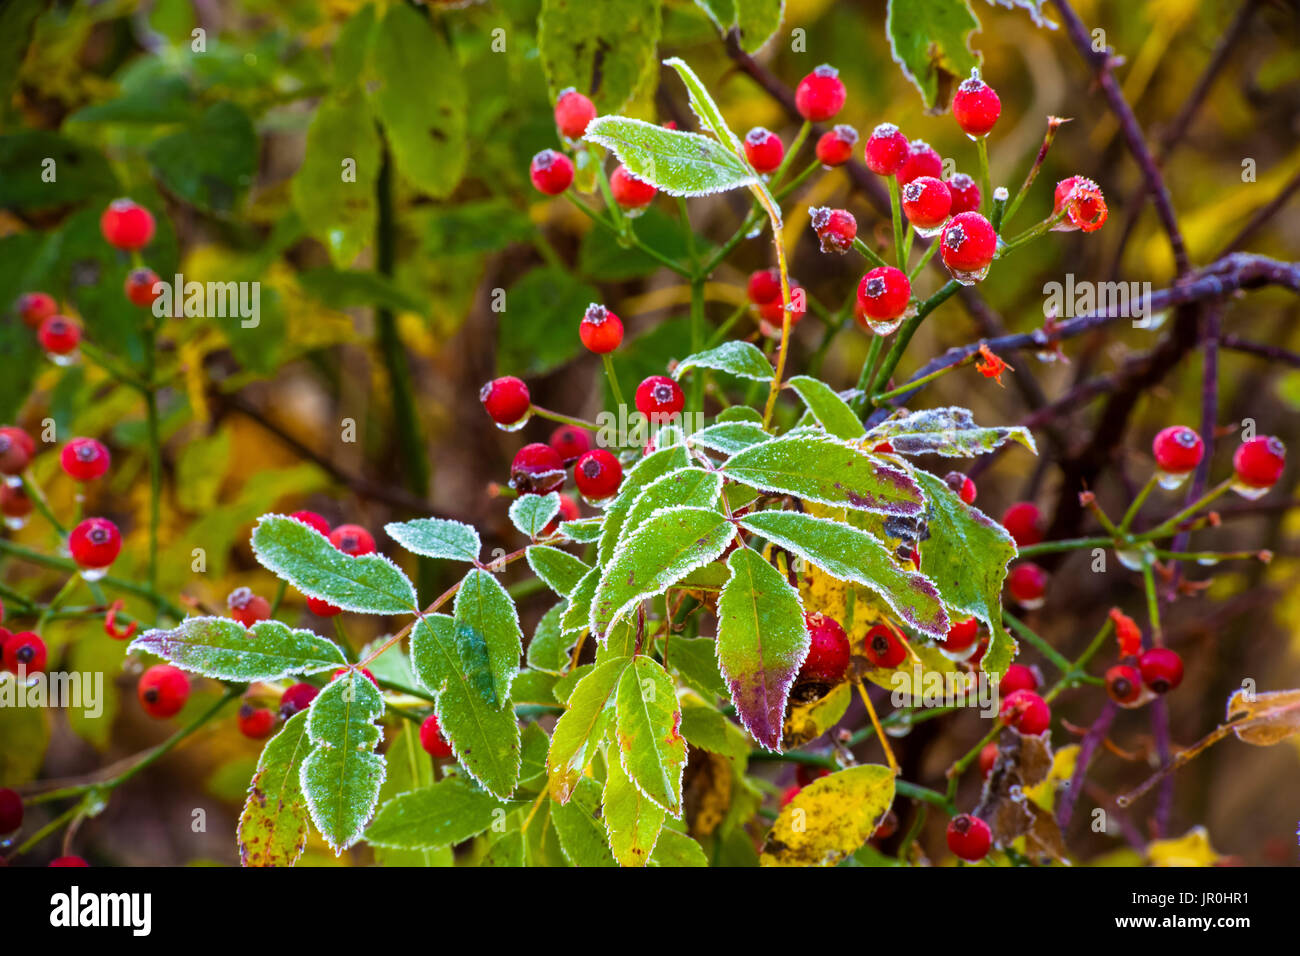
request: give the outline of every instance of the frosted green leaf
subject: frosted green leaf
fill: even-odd
[[[418,189],[440,198],[448,196],[460,182],[468,161],[467,114],[469,98],[457,55],[445,36],[423,12],[404,4],[390,4],[372,39],[365,67],[364,86],[374,111],[383,126],[397,171]]]
[[[307,733],[314,747],[301,766],[300,781],[313,821],[329,845],[339,854],[358,840],[375,807],[385,774],[385,760],[374,752],[383,735],[375,722],[384,713],[384,702],[378,688],[358,670],[348,669],[320,692],[308,712]]]
[[[520,805],[507,803],[480,789],[463,777],[448,777],[430,786],[401,794],[388,801],[379,809],[365,834],[366,841],[377,846],[401,849],[436,849],[462,842],[488,829],[500,813],[505,813]]]
[[[408,551],[425,557],[470,562],[477,562],[481,549],[481,542],[477,530],[468,524],[448,519],[426,518],[402,522],[396,522],[385,525],[385,530],[391,538]]]
[[[562,597],[568,597],[580,581],[592,568],[575,556],[557,548],[543,545],[535,545],[527,549],[525,556],[530,567],[549,588]]]
[[[610,626],[642,600],[661,593],[695,569],[716,559],[735,536],[735,530],[725,516],[713,510],[701,508],[671,507],[655,513],[620,544],[604,568],[591,605],[590,626],[594,635],[603,636]]]
[[[638,655],[622,674],[617,691],[615,740],[623,769],[642,792],[675,816],[681,816],[682,779],[686,758],[686,744],[679,731],[681,717],[673,680],[661,665],[648,656]]]
[[[601,567],[594,567],[576,584],[568,598],[568,605],[561,618],[561,631],[566,635],[585,630],[589,627],[591,605],[601,576]]]
[[[601,518],[588,518],[569,521],[561,521],[559,528],[560,532],[575,541],[582,543],[589,543],[599,539],[603,523]]]
[[[526,865],[533,867],[566,868],[572,866],[561,847],[554,818],[551,811],[557,804],[550,800],[544,800],[524,836]]]
[[[520,868],[525,866],[525,845],[524,834],[516,827],[491,841],[486,852],[479,863],[480,867]]]
[[[725,372],[738,377],[760,381],[770,382],[775,373],[770,363],[759,348],[748,342],[733,340],[707,351],[691,355],[681,361],[674,371],[674,377],[680,379],[685,372],[694,368],[705,368]]]
[[[719,669],[715,640],[708,638],[687,638],[673,635],[669,642],[669,666],[678,672],[684,682],[706,697],[728,697],[728,689]],[[730,577],[730,570],[724,565],[719,565],[725,580]]]
[[[611,627],[603,643],[597,646],[595,658],[595,663],[600,664],[617,657],[631,657],[638,652],[637,643],[637,627],[631,619],[624,619]]]
[[[675,830],[665,828],[661,833],[657,842],[649,864],[653,867],[708,867],[708,859],[699,843],[688,835]]]
[[[596,668],[596,664],[581,664],[557,679],[552,691],[557,701],[562,704],[567,704],[577,684]]]
[[[734,405],[720,411],[715,417],[715,422],[720,424],[727,422],[750,422],[762,425],[763,420],[762,413],[751,407],[744,405]]]
[[[528,645],[526,658],[528,665],[534,669],[557,675],[563,673],[570,661],[569,650],[572,642],[565,639],[560,626],[560,622],[567,605],[563,600],[545,613],[539,621],[532,638]]]
[[[387,774],[379,796],[380,808],[398,795],[433,786],[435,782],[434,763],[420,743],[420,724],[406,720],[397,730],[385,751]],[[389,867],[449,867],[455,864],[452,848],[408,850],[374,846],[376,862]],[[391,650],[375,663],[391,656]],[[413,676],[407,686],[416,686]]]
[[[547,781],[546,762],[550,741],[548,734],[535,722],[530,722],[525,725],[521,739],[521,764],[519,788],[537,791],[545,788]]]
[[[886,23],[893,58],[908,79],[917,87],[928,110],[946,108],[954,87],[969,76],[971,69],[979,65],[979,57],[970,47],[971,34],[980,28],[979,21],[970,8],[968,0],[889,0]]]
[[[615,697],[622,675],[631,669],[632,658],[620,657],[596,666],[584,674],[568,696],[566,711],[558,720],[553,731],[547,761],[550,794],[561,803],[568,802],[613,718]]]
[[[701,704],[682,703],[681,733],[690,746],[701,749],[737,760],[744,760],[748,757],[751,747],[749,735],[733,724],[720,712],[712,707]]]
[[[716,651],[720,667],[741,723],[761,745],[774,752],[781,749],[786,707],[790,688],[808,652],[809,640],[799,593],[779,571],[754,550],[743,546],[732,553],[727,562],[731,575],[718,600]]]
[[[720,467],[727,476],[759,490],[794,495],[804,500],[896,515],[915,515],[920,513],[923,503],[921,491],[913,480],[902,468],[884,463],[852,446],[832,438],[804,433],[786,436],[768,441],[737,453]]]
[[[513,599],[492,575],[480,569],[474,569],[466,575],[456,595],[454,611],[457,647],[466,682],[478,692],[489,706],[496,706],[509,699],[511,682],[516,674],[523,653],[522,636]]]
[[[619,116],[599,116],[589,124],[584,138],[612,151],[629,171],[667,194],[675,196],[701,196],[752,185],[759,182],[753,169],[717,141],[697,133],[669,130],[655,124]]]
[[[517,783],[520,765],[520,736],[512,705],[508,699],[496,706],[489,704],[467,678],[459,655],[456,622],[446,615],[431,614],[417,620],[411,636],[411,659],[417,677],[422,685],[437,697],[437,711],[441,728],[463,768],[486,789],[501,798],[508,798]]]
[[[720,500],[723,481],[722,474],[693,467],[689,467],[666,473],[646,487],[635,499],[624,523],[624,537],[634,534],[654,512],[667,507],[686,507],[715,508]]]
[[[641,791],[633,782],[617,759],[607,760],[607,774],[603,796],[601,817],[605,826],[609,845],[617,862],[624,866],[645,866],[657,841],[665,819],[665,810]]]
[[[832,389],[820,380],[807,376],[794,376],[786,384],[795,390],[818,423],[832,436],[848,440],[862,437],[866,431],[862,423],[847,403]]]
[[[557,675],[531,669],[522,671],[516,676],[512,689],[512,700],[517,705],[527,704],[547,706],[554,706],[556,702],[553,690]]]
[[[291,717],[277,734],[265,744],[249,786],[249,793],[239,820],[238,835],[241,863],[244,867],[273,867],[294,865],[304,849],[309,829],[309,814],[300,779],[302,764],[311,748],[307,730],[308,712],[302,711]]]
[[[760,425],[745,421],[716,423],[690,435],[690,442],[694,445],[727,455],[731,455],[772,438]]]
[[[813,564],[834,578],[863,585],[876,593],[905,621],[917,630],[937,638],[945,637],[950,625],[936,586],[923,574],[901,568],[882,542],[871,534],[833,520],[790,511],[764,511],[741,518],[741,525]]]
[[[514,500],[509,509],[510,520],[520,532],[532,539],[540,537],[547,526],[560,511],[560,498],[557,491],[544,495],[522,495]]]
[[[897,455],[938,455],[950,457],[974,457],[994,450],[1008,441],[1015,441],[1037,454],[1035,442],[1028,430],[1019,426],[986,428],[977,426],[970,411],[961,407],[945,407],[912,413],[902,412],[872,428],[867,437],[868,447],[887,440]]]
[[[565,857],[576,867],[617,866],[610,849],[606,829],[600,817],[601,786],[590,778],[581,778],[572,798],[565,804],[552,803],[550,809],[559,843]]]
[[[617,497],[606,510],[598,548],[598,564],[603,564],[608,560],[620,538],[627,513],[642,490],[668,471],[686,467],[690,461],[687,450],[682,444],[663,448],[644,458],[626,473]]]
[[[981,663],[981,669],[992,676],[1004,674],[1017,650],[1017,644],[1003,626],[1001,614],[1001,592],[1008,564],[1017,554],[1016,544],[1005,529],[978,509],[963,502],[941,478],[919,470],[916,475],[927,497],[926,523],[930,535],[920,542],[921,569],[935,584],[945,603],[955,610],[978,617],[990,627],[991,644]]]
[[[315,529],[290,517],[272,514],[260,518],[251,537],[254,555],[261,564],[308,596],[322,600],[348,611],[378,614],[414,613],[417,599],[413,585],[393,562],[378,553],[354,557],[340,551]]]
[[[553,103],[563,89],[572,87],[592,98],[601,113],[616,113],[622,110],[635,93],[654,78],[655,60],[661,27],[660,3],[656,0],[603,0],[595,4],[578,0],[544,0],[538,23],[537,46]]]
[[[292,629],[276,620],[261,620],[250,629],[228,617],[192,617],[184,620],[172,630],[152,629],[137,637],[129,646],[128,651],[150,653],[195,674],[216,679],[246,682],[279,680],[291,675],[316,673],[346,665],[346,659],[338,645],[308,630]]]

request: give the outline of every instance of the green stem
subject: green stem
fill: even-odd
[[[539,417],[556,422],[586,429],[594,429],[598,427],[595,423],[538,406],[534,404],[531,411]]]
[[[864,256],[875,267],[888,267],[888,263],[877,253],[873,250],[860,238],[855,236],[852,243],[854,249]]]
[[[1003,617],[1007,624],[1023,639],[1034,647],[1049,660],[1063,673],[1069,673],[1072,669],[1072,665],[1068,659],[1013,615],[1004,610]]]
[[[1120,536],[1127,534],[1142,505],[1158,483],[1158,474],[1153,473],[1135,498],[1122,518],[1117,530]]]
[[[914,281],[916,277],[927,264],[935,254],[940,245],[940,237],[935,237],[930,243],[926,250],[918,261],[912,268],[908,274],[909,282]]]
[[[897,265],[900,270],[906,271],[906,260],[904,256],[903,221],[899,186],[895,176],[887,176],[887,182],[891,206],[891,215],[894,237]]]
[[[981,211],[987,218],[989,214],[991,199],[991,178],[987,144],[987,134],[976,139],[979,166],[981,197]]]
[[[797,176],[775,193],[775,197],[778,201],[782,201],[792,193],[820,168],[821,164],[818,161],[814,160],[800,172]]]
[[[1110,547],[1114,545],[1113,537],[1095,536],[1046,542],[1020,547],[1018,553],[1020,557],[1028,557],[1041,554],[1054,553],[1087,548],[1104,547]]]
[[[749,312],[750,308],[749,302],[737,307],[716,329],[705,344],[706,350],[715,346],[725,339],[727,334],[737,321]]]
[[[692,354],[699,352],[702,348],[704,333],[704,280],[698,276],[690,282],[690,345]],[[691,378],[689,396],[688,411],[697,413],[703,410],[703,389],[705,378],[702,370],[698,370]]]
[[[812,122],[806,119],[786,151],[781,163],[770,179],[768,185],[770,190],[775,190],[805,142],[812,128]]]
[[[625,403],[613,364],[612,358],[609,353],[602,354],[602,361],[605,372],[610,388],[610,394],[614,401],[616,407],[622,407]]]
[[[692,277],[691,271],[681,264],[669,258],[645,243],[630,229],[623,231],[580,199],[570,190],[564,194],[566,198],[596,223],[617,235],[624,236],[630,240],[635,247],[667,268],[688,280]]]
[[[1153,561],[1147,560],[1144,554],[1142,570],[1148,614],[1152,630],[1153,641],[1157,646],[1163,644],[1163,637],[1160,618],[1159,602],[1153,568]]]
[[[182,620],[187,616],[184,611],[145,585],[139,583],[110,576],[106,576],[93,583],[139,596],[149,601],[155,608],[168,614],[178,621]],[[81,570],[72,560],[42,553],[0,537],[0,552],[8,553],[33,563],[71,573],[77,573]]]
[[[968,364],[964,362],[940,368],[934,372],[884,393],[872,396],[872,403],[877,406],[888,399],[904,394],[941,377],[966,364]]]
[[[1139,540],[1150,540],[1154,538],[1167,536],[1176,532],[1180,523],[1228,491],[1232,486],[1235,478],[1228,478],[1207,492],[1202,497],[1159,525],[1158,527],[1139,536]]]

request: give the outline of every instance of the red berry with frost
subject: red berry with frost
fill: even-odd
[[[822,252],[845,253],[851,248],[857,233],[857,224],[855,219],[847,210],[824,207],[814,207],[809,210],[812,227],[818,236]]]
[[[310,511],[303,510],[292,513],[291,517],[307,525],[317,531],[324,536],[328,537],[331,529],[328,521],[322,516],[317,513]]]
[[[1000,100],[996,92],[978,76],[978,70],[972,70],[971,76],[960,84],[952,100],[952,113],[958,124],[969,136],[976,137],[986,135],[994,126],[1000,114]]]
[[[22,668],[28,674],[35,674],[44,671],[47,663],[47,648],[43,640],[34,632],[26,631],[12,634],[3,644],[3,668],[17,675]]]
[[[342,613],[342,609],[325,600],[316,598],[309,596],[305,596],[306,604],[310,612],[319,617],[332,617]]]
[[[103,476],[110,466],[110,453],[103,444],[92,438],[76,438],[69,441],[61,450],[60,459],[61,466],[65,473],[75,480],[81,482],[88,482]]]
[[[948,473],[945,477],[945,483],[958,495],[962,502],[969,505],[975,502],[977,494],[977,489],[973,480],[968,476],[959,472],[954,471]]]
[[[593,303],[588,306],[580,323],[579,336],[584,346],[595,354],[607,354],[617,349],[623,341],[624,327],[620,318],[601,304]]]
[[[1036,691],[1040,685],[1038,676],[1033,669],[1024,665],[1012,663],[999,682],[999,692],[1003,697],[1021,690]]]
[[[580,516],[580,511],[577,502],[570,494],[560,494],[559,499],[560,508],[559,513],[542,531],[541,537],[547,537],[556,533],[559,529],[560,522],[577,520]]]
[[[909,154],[910,145],[906,137],[895,124],[881,123],[873,130],[864,147],[864,159],[866,166],[875,174],[885,176],[892,175],[900,171]]]
[[[896,174],[897,183],[901,186],[920,176],[941,177],[942,171],[942,160],[938,153],[925,141],[919,139],[909,142],[897,169]]]
[[[853,149],[859,137],[857,130],[852,126],[845,124],[838,124],[819,138],[816,147],[816,155],[819,162],[828,167],[837,167],[846,163],[851,159]]]
[[[271,612],[271,608],[267,599],[255,594],[249,587],[240,587],[235,589],[228,595],[227,605],[230,612],[230,616],[248,628],[261,621],[269,619]]]
[[[654,185],[630,172],[625,166],[619,165],[610,176],[610,189],[615,202],[624,210],[642,210],[651,203],[657,194],[657,189]]]
[[[148,210],[128,198],[118,198],[109,204],[101,216],[100,223],[101,233],[110,244],[119,249],[130,251],[138,250],[149,244],[153,237],[155,230],[154,218]]]
[[[819,612],[804,615],[810,640],[808,653],[798,674],[797,681],[822,684],[837,684],[845,677],[850,661],[851,651],[849,639],[842,626],[832,618]]]
[[[744,149],[747,160],[758,173],[770,173],[780,166],[784,157],[784,146],[780,138],[770,131],[761,127],[755,127],[748,132],[744,140]]]
[[[0,473],[7,475],[18,475],[26,468],[35,452],[35,442],[27,432],[15,426],[0,427]]]
[[[255,740],[262,740],[269,736],[274,729],[276,721],[276,714],[271,710],[264,707],[258,707],[245,703],[240,708],[237,719],[240,732],[246,737]]]
[[[3,483],[0,487],[0,515],[6,518],[15,519],[23,519],[32,512],[34,505],[22,484],[14,485]]]
[[[869,630],[865,637],[865,655],[875,667],[889,669],[897,668],[907,657],[907,648],[892,629],[883,625],[876,625]]]
[[[574,467],[574,480],[579,491],[589,502],[602,501],[616,494],[623,477],[622,468],[617,458],[605,449],[597,448],[585,452],[577,461]]]
[[[53,315],[43,321],[38,331],[38,340],[45,351],[57,356],[67,355],[75,351],[81,339],[81,329],[79,324],[74,320],[62,315]]]
[[[584,429],[569,425],[561,425],[554,430],[550,436],[549,443],[566,465],[575,461],[591,448],[590,433]]]
[[[355,524],[343,524],[334,529],[329,536],[330,542],[339,550],[353,557],[374,553],[376,549],[374,538],[365,528]]]
[[[795,92],[796,107],[803,118],[813,122],[822,122],[835,116],[843,107],[846,99],[846,89],[835,68],[825,64],[817,67],[800,81]]]
[[[589,124],[597,115],[596,107],[589,98],[573,88],[568,88],[561,91],[555,103],[554,114],[556,125],[560,135],[570,140],[577,140],[583,137]]]
[[[143,708],[150,716],[161,719],[172,717],[180,711],[187,701],[190,693],[190,681],[185,673],[174,666],[164,664],[151,667],[141,676],[138,686],[138,697]]]
[[[762,270],[758,270],[750,274],[747,286],[747,296],[754,305],[765,305],[781,298],[781,285],[779,269],[773,268]]]
[[[1043,541],[1044,535],[1041,524],[1041,514],[1036,505],[1031,502],[1019,502],[1010,506],[1002,516],[1002,524],[1019,547],[1025,547],[1037,544]]]
[[[941,254],[945,264],[956,278],[970,277],[979,278],[993,260],[997,245],[997,236],[988,220],[976,212],[964,212],[952,217],[944,227],[941,240]]]
[[[991,772],[996,762],[998,754],[998,745],[995,743],[989,743],[982,748],[978,759],[980,772],[982,777],[987,777]]]
[[[1251,488],[1270,488],[1277,482],[1284,470],[1286,450],[1281,440],[1276,437],[1263,436],[1243,443],[1234,454],[1233,463],[1237,481],[1241,484]]]
[[[966,862],[977,862],[986,856],[991,846],[992,838],[991,829],[985,821],[968,814],[962,814],[955,817],[949,822],[946,832],[946,840],[949,850],[955,855]]]
[[[960,654],[969,650],[976,644],[980,633],[980,623],[978,618],[972,617],[964,620],[952,622],[942,644],[943,650],[953,654]]]
[[[516,426],[523,423],[529,415],[531,407],[531,397],[527,385],[521,380],[512,376],[505,376],[490,381],[481,388],[479,398],[490,417],[500,426]]]
[[[1065,214],[1065,218],[1052,227],[1054,231],[1070,231],[1079,230],[1090,232],[1100,229],[1108,217],[1108,208],[1101,189],[1094,181],[1082,176],[1073,176],[1059,182],[1054,192],[1054,215]]]
[[[319,689],[311,684],[303,683],[297,683],[286,689],[280,699],[280,714],[283,720],[287,720],[295,714],[309,707],[312,702],[319,693]]]
[[[22,799],[16,791],[8,788],[0,788],[0,835],[8,834],[18,830],[22,823],[24,809]]]
[[[121,550],[121,538],[118,528],[113,522],[103,518],[93,517],[82,521],[69,533],[68,544],[72,559],[83,569],[101,569],[111,565]]]
[[[919,230],[931,230],[942,224],[948,217],[951,206],[951,195],[947,186],[942,180],[929,176],[918,176],[902,187],[901,195],[903,211],[910,223]]]
[[[44,319],[58,312],[58,305],[56,300],[45,292],[29,292],[19,296],[15,303],[15,310],[25,325],[33,329],[38,328]]]
[[[1184,670],[1182,659],[1176,652],[1164,647],[1154,647],[1143,652],[1139,658],[1138,665],[1143,682],[1149,689],[1158,694],[1163,694],[1177,687],[1182,681]]]
[[[1127,707],[1137,703],[1141,698],[1143,682],[1141,674],[1136,667],[1125,664],[1117,664],[1106,671],[1104,678],[1108,696],[1117,704]]]
[[[562,193],[570,187],[574,177],[574,167],[572,162],[567,156],[552,149],[545,149],[534,155],[530,165],[530,178],[535,188],[546,195],[554,196]]]
[[[152,270],[145,268],[138,268],[129,273],[124,284],[124,290],[128,300],[137,306],[144,308],[150,307],[161,294],[161,288],[154,289],[160,282],[159,277]]]
[[[431,714],[422,722],[419,732],[421,746],[429,754],[436,759],[450,759],[454,754],[453,750],[443,734],[436,714]]]
[[[519,450],[512,463],[510,486],[521,494],[547,494],[558,489],[563,485],[566,475],[564,465],[558,453],[550,445],[539,443],[530,443]]]
[[[648,377],[641,382],[635,393],[635,404],[638,411],[654,423],[662,423],[671,420],[681,412],[685,403],[685,396],[677,382],[666,376],[658,375]]]
[[[950,212],[953,216],[963,212],[979,211],[982,196],[978,185],[970,175],[963,173],[956,173],[947,182],[952,199]]]
[[[1016,602],[1031,609],[1042,605],[1047,583],[1047,573],[1039,566],[1031,562],[1022,562],[1013,566],[1008,573],[1006,579],[1007,591]]]
[[[890,320],[902,317],[907,310],[911,295],[910,283],[905,273],[891,266],[881,266],[868,271],[860,281],[857,293],[857,301],[863,313],[871,319]]]
[[[1007,725],[1028,736],[1037,736],[1045,732],[1050,725],[1051,714],[1049,706],[1038,694],[1028,690],[1019,690],[1004,696],[999,711],[1000,718]]]
[[[1186,426],[1172,426],[1159,431],[1153,442],[1153,452],[1158,468],[1162,471],[1172,475],[1184,475],[1194,470],[1203,458],[1204,448],[1202,440],[1196,431]]]

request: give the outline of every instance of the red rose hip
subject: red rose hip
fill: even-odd
[[[443,734],[436,714],[431,714],[422,722],[419,732],[421,746],[429,754],[436,759],[450,759],[454,754],[453,750]]]
[[[988,220],[976,212],[964,212],[952,217],[943,228],[940,251],[945,264],[954,278],[963,284],[972,284],[985,276],[996,252],[997,236]]]
[[[750,275],[747,286],[747,295],[750,301],[757,305],[765,305],[781,298],[781,285],[779,269],[773,268],[762,270],[757,270]]]
[[[1002,516],[1002,523],[1019,548],[1041,543],[1044,536],[1041,526],[1041,515],[1037,506],[1030,502],[1019,502],[1010,506]]]
[[[276,717],[275,713],[269,709],[248,704],[242,704],[238,714],[238,726],[242,735],[253,740],[262,740],[269,736],[275,727]]]
[[[82,521],[69,533],[68,544],[71,555],[80,568],[94,570],[106,568],[113,563],[121,550],[121,538],[117,526],[112,522],[104,518],[92,517]]]
[[[1050,709],[1044,700],[1037,694],[1028,690],[1018,690],[1004,697],[998,713],[1004,723],[1027,736],[1037,736],[1045,732],[1050,725]]]
[[[15,426],[0,427],[0,474],[11,475],[18,475],[25,469],[35,453],[35,442],[27,432]]]
[[[530,416],[531,408],[531,397],[527,385],[521,380],[512,376],[505,376],[488,382],[480,390],[479,398],[490,417],[505,430],[516,430],[524,425]]]
[[[857,293],[857,301],[861,312],[872,326],[873,331],[890,332],[907,312],[911,296],[910,283],[905,273],[895,267],[881,266],[867,272],[860,281]]]
[[[1012,663],[999,682],[999,694],[1006,696],[1021,690],[1036,691],[1040,684],[1038,676],[1031,668],[1021,664]]]
[[[25,631],[15,633],[8,637],[3,646],[3,669],[17,675],[21,670],[30,675],[43,672],[46,666],[48,653],[45,643],[35,632]]]
[[[110,244],[119,249],[129,251],[138,250],[149,244],[153,237],[155,230],[154,218],[148,210],[128,198],[120,198],[112,201],[101,215],[100,224],[101,233]]]
[[[796,108],[805,119],[814,122],[821,122],[829,119],[836,115],[844,105],[846,98],[845,86],[836,69],[828,65],[824,64],[817,67],[800,81],[795,92]]]
[[[805,624],[809,633],[810,640],[808,653],[797,677],[799,682],[837,685],[844,677],[849,665],[851,652],[848,636],[841,625],[833,619],[819,612],[805,614]]]
[[[69,441],[61,451],[60,458],[61,467],[68,476],[79,482],[88,482],[103,476],[110,466],[110,455],[108,449],[100,442],[92,438],[76,438]]]
[[[1172,476],[1184,476],[1194,470],[1200,462],[1205,451],[1202,440],[1196,431],[1186,426],[1171,426],[1160,431],[1153,441],[1153,454],[1160,471]]]
[[[1022,562],[1013,566],[1007,575],[1006,582],[1007,590],[1014,600],[1025,608],[1032,609],[1039,607],[1043,604],[1048,574],[1039,566],[1031,562]]]
[[[947,182],[952,199],[950,212],[953,216],[963,212],[978,211],[982,197],[979,187],[971,175],[963,173],[956,173]]]
[[[267,599],[255,594],[249,587],[240,587],[235,589],[228,595],[227,605],[232,617],[248,628],[261,621],[266,620],[270,617],[271,608]]]
[[[921,176],[942,177],[942,160],[938,153],[925,141],[918,139],[910,142],[896,171],[897,185],[902,186]]]
[[[907,648],[892,629],[883,625],[876,625],[869,630],[865,637],[865,655],[876,668],[896,669],[907,657]]]
[[[624,328],[620,318],[602,304],[592,303],[586,310],[579,326],[579,337],[585,347],[596,354],[607,354],[617,349],[623,340]]]
[[[81,329],[78,323],[68,317],[56,314],[45,319],[38,330],[38,339],[42,347],[51,357],[58,358],[68,356],[76,350],[81,338]]]
[[[569,188],[574,178],[574,167],[572,161],[563,154],[551,149],[547,149],[535,154],[530,165],[530,177],[534,187],[544,194],[551,196],[559,195]]]
[[[531,443],[520,449],[512,462],[510,486],[521,494],[547,494],[558,489],[563,485],[566,475],[563,462],[558,454],[551,446],[540,443]]]
[[[949,850],[955,855],[966,862],[977,862],[986,856],[991,846],[992,838],[991,830],[987,823],[980,819],[967,814],[962,814],[955,817],[949,822],[946,832],[946,840]]]
[[[857,233],[856,219],[847,210],[825,207],[814,207],[809,209],[811,224],[819,239],[822,252],[843,254],[851,248]]]
[[[561,91],[557,98],[554,109],[554,117],[560,135],[570,140],[577,140],[583,137],[590,122],[598,114],[595,105],[589,98],[573,88],[568,88]]]
[[[1182,681],[1184,669],[1181,657],[1175,652],[1165,647],[1154,647],[1146,651],[1139,657],[1138,664],[1143,683],[1155,693],[1163,694],[1177,687]]]
[[[635,407],[652,422],[657,424],[669,421],[681,412],[685,403],[685,396],[677,382],[667,376],[650,376],[641,382],[635,393]]]
[[[8,834],[18,830],[21,826],[23,818],[23,801],[17,792],[8,788],[0,788],[0,835]]]
[[[1237,482],[1249,490],[1265,490],[1272,487],[1279,479],[1284,469],[1286,450],[1281,440],[1275,437],[1258,437],[1250,441],[1244,442],[1234,453],[1233,463]]]
[[[838,124],[818,138],[815,151],[819,162],[828,167],[837,167],[846,163],[851,159],[853,149],[859,137],[857,130],[852,126],[845,124]]]
[[[280,714],[283,720],[287,720],[295,714],[307,708],[319,693],[319,689],[308,683],[297,683],[286,689],[280,700]]]
[[[43,320],[58,312],[58,305],[55,299],[46,293],[37,291],[21,294],[15,303],[15,310],[24,324],[33,329],[39,328]]]
[[[172,717],[182,709],[188,698],[190,691],[190,682],[188,676],[182,671],[170,665],[163,664],[151,667],[141,676],[138,686],[138,696],[143,708],[150,716],[161,719]]]
[[[623,210],[631,212],[642,210],[650,204],[657,193],[657,187],[627,170],[625,166],[619,165],[610,176],[610,190],[615,201]]]
[[[590,449],[590,435],[586,430],[570,425],[561,425],[552,432],[549,441],[550,446],[558,453],[561,459],[566,465],[575,461]]]
[[[775,171],[781,164],[784,157],[784,144],[773,132],[761,127],[755,127],[748,132],[744,140],[744,150],[747,159],[756,171],[763,174]]]
[[[598,448],[588,451],[579,457],[574,467],[574,479],[579,492],[590,502],[602,501],[616,494],[622,479],[622,468],[617,458],[607,450]]]
[[[985,135],[993,128],[1000,114],[1000,100],[996,92],[979,77],[978,70],[972,70],[971,76],[959,85],[952,102],[952,113],[958,124],[967,134],[973,138]]]
[[[334,529],[329,535],[330,542],[339,550],[353,557],[374,553],[376,549],[374,538],[365,528],[355,524],[343,524]]]
[[[323,516],[311,511],[302,510],[293,513],[290,517],[307,525],[326,537],[328,537],[331,529],[329,523]]]
[[[909,150],[908,140],[895,124],[883,123],[874,128],[864,147],[864,160],[867,168],[878,175],[889,176],[899,172],[908,156]]]
[[[1108,669],[1104,676],[1107,694],[1117,704],[1126,708],[1136,704],[1141,699],[1143,683],[1141,675],[1137,668],[1126,664],[1118,664]]]
[[[152,270],[145,268],[139,268],[129,273],[124,284],[124,291],[129,301],[142,308],[151,306],[161,294],[161,290],[155,291],[155,285],[160,282],[159,277]]]
[[[948,217],[951,207],[952,197],[947,185],[940,179],[928,176],[919,176],[902,187],[901,197],[903,210],[908,220],[920,235],[927,236],[935,235],[939,228]]]

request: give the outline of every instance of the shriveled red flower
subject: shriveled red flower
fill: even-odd
[[[117,616],[121,611],[124,605],[123,600],[119,599],[113,602],[107,610],[105,618],[105,632],[111,638],[118,640],[129,640],[134,634],[138,627],[138,622],[132,621],[124,627],[119,626],[117,622]]]
[[[1014,368],[999,356],[992,352],[985,344],[980,344],[979,349],[979,358],[976,362],[976,369],[987,378],[992,378],[1002,387],[1001,374],[1008,370],[1014,371]]]
[[[1116,608],[1112,608],[1109,613],[1110,618],[1114,622],[1119,646],[1120,657],[1127,657],[1136,655],[1141,651],[1142,641],[1142,635],[1140,629],[1134,620]]]
[[[1080,229],[1085,232],[1093,232],[1101,228],[1108,216],[1108,209],[1100,187],[1093,181],[1081,176],[1074,176],[1060,182],[1056,187],[1054,210],[1058,214],[1064,209],[1066,219],[1053,228],[1065,231]]]

